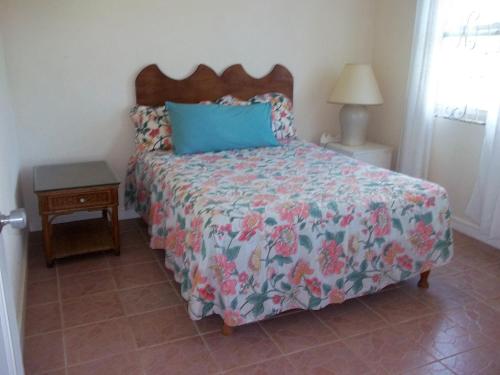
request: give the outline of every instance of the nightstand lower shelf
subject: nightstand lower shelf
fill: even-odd
[[[51,227],[54,235],[52,239],[52,246],[55,260],[69,256],[108,250],[114,250],[116,254],[119,254],[119,250],[114,249],[114,245],[111,225],[103,218],[95,219],[56,224]]]

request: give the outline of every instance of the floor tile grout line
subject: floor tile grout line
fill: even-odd
[[[118,289],[116,290],[120,291],[128,291],[141,288],[158,285],[168,283],[166,284],[170,284],[169,281],[168,277],[167,279],[160,281],[156,281],[151,283],[140,285],[124,288]]]
[[[161,307],[150,310],[144,311],[144,312],[129,314],[125,314],[125,317],[130,318],[132,318],[138,316],[160,311],[164,310],[168,310],[176,308],[180,306],[181,306],[180,302],[179,304],[168,306]]]
[[[340,343],[346,347],[353,355],[354,353],[355,358],[359,360],[368,366],[365,362],[360,359],[358,355],[351,350],[343,341],[342,343],[343,339],[336,338],[336,339],[318,344],[310,346],[304,348],[289,352],[283,352],[280,347],[276,344],[282,354],[254,362],[244,365],[231,368],[232,369],[223,370],[222,374],[223,373],[256,365],[264,363],[270,361],[282,358],[286,360],[292,367],[297,368],[289,361],[288,357],[300,353],[319,348],[333,344]],[[261,327],[268,336],[269,336],[265,328]],[[269,337],[273,342],[274,342],[273,338]],[[254,322],[257,324],[260,322]]]
[[[141,264],[155,263],[155,261],[153,260],[142,260],[138,261],[133,261],[133,262],[116,265],[111,265],[107,267],[99,268],[98,268],[91,270],[80,272],[71,273],[66,275],[62,275],[60,279],[66,279],[72,277],[77,277],[99,272],[106,271],[111,271],[125,267],[133,266]],[[112,255],[115,256],[117,255]]]
[[[426,307],[430,309],[435,309],[435,306],[426,303],[421,301],[416,297],[408,292],[405,288],[402,288],[401,291],[404,295],[408,297],[412,300],[421,304],[425,307]],[[418,288],[415,290],[419,290],[421,288],[417,286],[416,288]],[[426,291],[424,288],[423,292],[425,293]]]
[[[122,355],[130,353],[138,352],[141,350],[139,349],[131,349],[133,350],[128,350],[123,352],[115,353],[109,353],[104,355],[104,356],[90,360],[86,360],[78,362],[75,363],[67,366],[66,369],[68,369],[86,365],[88,364],[95,363],[101,361],[106,360],[115,356]]]
[[[286,355],[283,357],[286,362],[293,368],[297,370],[298,370],[296,366],[290,361],[289,356],[290,355]]]
[[[65,326],[61,329],[53,330],[26,336],[26,338],[29,338],[62,331],[66,331],[98,324],[142,315],[163,310],[166,310],[180,306],[181,304],[168,306],[133,314],[126,314],[119,316],[72,326]],[[293,354],[301,351],[326,345],[336,342],[346,340],[385,329],[389,327],[393,327],[402,324],[407,323],[413,320],[419,319],[419,317],[416,318],[382,327],[372,329],[344,337],[333,337],[332,340],[315,345],[310,346],[304,349],[300,349],[292,352],[282,352],[283,355]],[[213,330],[205,332],[201,332],[196,324],[194,324],[197,331],[200,337],[219,332],[219,330]],[[274,339],[262,325],[258,322],[254,322],[253,324],[259,324],[262,329],[271,340],[281,351],[280,347]],[[167,341],[157,344],[159,345],[171,342],[172,341]],[[196,336],[188,336],[190,337],[195,337]],[[318,319],[322,318],[316,317]],[[478,348],[476,347],[472,349]]]
[[[206,339],[206,337],[210,332],[201,333],[199,326],[194,321],[193,323],[194,325],[199,337],[202,341],[211,358],[214,362],[217,367],[221,370],[217,373],[225,373],[235,368],[225,370],[220,367],[210,348]],[[281,349],[277,344],[262,327],[261,327],[265,334],[273,343],[281,354],[275,358],[279,358],[283,356],[283,353]],[[156,259],[163,271],[168,276],[167,271],[168,273],[166,266],[162,263],[160,258],[156,257]],[[170,282],[177,295],[184,301],[184,299],[177,290],[174,284],[173,286],[171,281],[176,282],[175,279],[171,280],[169,279]],[[220,332],[220,331],[215,330],[211,333],[213,333]],[[257,321],[256,323],[260,326],[260,325]],[[159,251],[165,251],[164,249]],[[247,366],[242,366],[245,367]]]
[[[431,311],[418,315],[411,318],[396,322],[392,323],[374,309],[367,303],[360,298],[359,297],[359,301],[366,307],[374,313],[381,318],[387,323],[392,326],[403,323],[413,320],[419,319],[436,313],[436,307],[432,305],[422,302],[417,298],[407,292],[403,289],[401,289],[402,293],[406,296],[415,301],[419,303]],[[376,293],[372,295],[378,295]]]
[[[114,322],[114,321],[126,318],[128,317],[124,315],[120,315],[122,316],[118,316],[111,318],[104,319],[82,324],[70,326],[66,326],[63,328],[63,332],[65,332],[76,329],[88,327],[88,326],[100,324],[108,322]]]
[[[150,239],[149,232],[149,226],[148,224],[148,229],[147,234],[139,228],[139,232],[142,237],[145,241],[149,243]]]
[[[274,356],[261,360],[244,365],[233,367],[223,370],[219,373],[224,374],[225,374],[232,371],[244,369],[244,368],[262,364],[271,361],[283,358],[284,359],[286,359],[286,355],[282,354]],[[292,365],[292,367],[296,367],[294,366]]]
[[[70,330],[88,327],[93,325],[116,321],[130,318],[134,318],[134,317],[164,310],[167,310],[181,306],[179,304],[171,306],[158,308],[139,313],[133,314],[125,314],[118,316],[80,324],[71,326],[64,326],[60,329],[54,330],[49,331],[28,336],[24,338],[29,338],[33,337],[40,336],[51,333],[62,331],[63,333]]]
[[[60,317],[61,333],[63,349],[64,366],[66,370],[68,363],[68,354],[66,348],[66,340],[64,332],[64,328],[65,322],[63,310],[62,305],[62,296],[61,283],[60,281],[58,268],[56,266],[56,275],[57,287],[58,297],[59,309]]]
[[[339,337],[339,341],[347,340],[368,334],[370,334],[389,328],[393,329],[396,326],[412,322],[413,321],[428,317],[431,315],[435,315],[439,314],[435,312],[427,315],[420,315],[410,319],[397,322],[398,323],[391,323],[384,320],[385,325],[380,327],[375,328],[343,337]],[[319,316],[318,319],[322,319]]]
[[[359,355],[349,346],[348,347],[347,343],[343,341],[348,339],[347,338],[345,339],[339,339],[337,342],[343,345],[354,357],[355,358],[362,363],[368,368],[372,367],[371,366],[363,357]],[[332,342],[324,344],[327,345],[331,344],[334,342]],[[321,345],[318,347],[320,347],[325,345]]]
[[[437,361],[443,361],[447,359],[452,358],[459,355],[466,353],[482,348],[495,345],[496,347],[497,343],[493,342],[489,343],[484,343],[469,349],[463,350],[451,355],[446,356],[442,358],[438,358]]]
[[[183,302],[187,302],[177,288],[178,284],[175,279],[175,275],[173,275],[173,271],[168,270],[165,265],[163,259],[163,263],[159,258],[155,256],[156,261],[162,270],[162,272],[166,275],[171,287],[172,287],[177,295]],[[170,271],[172,274],[172,279],[170,276]],[[158,250],[164,252],[167,250]],[[159,251],[157,250],[152,250],[155,251]]]
[[[64,330],[63,328],[59,328],[59,329],[52,330],[38,333],[30,335],[26,335],[24,338],[25,340],[27,339],[31,339],[33,338],[42,336],[56,333],[60,332],[64,332]]]
[[[26,282],[26,286],[28,287],[33,284],[40,282],[55,280],[56,278],[55,274],[54,276],[40,279],[34,280],[27,280]],[[31,270],[27,270],[28,273],[32,271]]]
[[[361,332],[345,336],[346,337],[341,337],[339,336],[338,340],[341,341],[346,340],[360,336],[367,334],[372,333],[379,330],[390,327],[391,326],[387,325],[385,326],[374,328]]]
[[[459,375],[458,373],[453,370],[441,361],[438,362],[446,369],[450,371],[452,375]]]
[[[484,304],[489,304],[488,302],[489,300],[483,298],[482,296],[474,294],[471,291],[467,290],[459,289],[460,291],[464,293],[468,296]],[[466,302],[465,305],[471,304],[475,302],[477,302],[473,300]],[[447,282],[449,281],[445,280],[443,281]],[[492,299],[496,299],[498,297],[496,297]],[[500,278],[499,281],[500,283]]]
[[[202,334],[200,329],[198,325],[194,321],[193,323],[194,325],[199,337],[213,362],[219,370],[220,368],[218,362],[210,349],[210,348],[204,334]]]
[[[372,308],[362,301],[359,301],[366,307],[380,318],[389,326],[393,326],[405,323],[414,320],[422,318],[429,315],[435,314],[434,310],[429,312],[429,313],[392,324]],[[334,340],[330,341],[326,344],[340,340],[340,341],[344,339],[339,337],[322,319],[312,312],[312,314],[316,320],[318,320],[331,334],[338,336],[334,338]],[[277,343],[259,322],[254,322],[259,324],[266,334],[271,340],[278,348],[283,355],[287,355],[287,353],[284,353],[281,348]],[[432,306],[429,306],[420,301],[416,298],[414,296],[410,295],[403,290],[404,294],[413,300],[418,302],[425,306],[425,307],[432,308]],[[354,337],[371,332],[378,330],[376,329],[347,337],[346,338]],[[156,258],[158,262],[164,271],[167,272],[165,266],[161,263],[160,259]],[[200,337],[206,335],[200,333]],[[380,329],[387,328],[385,327],[381,327]],[[313,348],[317,346],[313,346],[309,348]],[[324,345],[323,344],[317,345],[319,346]],[[296,312],[302,312],[301,310]],[[397,287],[401,288],[402,286]],[[389,291],[394,289],[390,289]],[[198,328],[196,324],[197,330]]]
[[[72,271],[67,274],[60,274],[59,277],[63,279],[69,277],[92,273],[97,272],[104,270],[109,270],[131,265],[147,263],[152,263],[156,261],[153,259],[136,260],[136,261],[133,260],[126,263],[120,264],[115,264],[109,263],[110,259],[115,259],[119,257],[119,256],[110,253],[110,254],[105,255],[105,259],[108,264],[104,266],[105,265],[93,266],[96,268],[83,271]],[[46,278],[28,281],[28,285],[29,284],[37,283],[42,281],[55,279],[55,276],[46,276]],[[55,267],[60,270],[68,267],[63,264],[58,264],[56,261]],[[92,254],[87,254],[87,259],[91,259]],[[29,269],[28,271],[33,271],[33,269]],[[144,250],[136,250],[139,252]],[[42,266],[36,267],[41,268]],[[151,255],[154,256],[154,254]]]
[[[119,353],[111,353],[107,354],[102,357],[96,358],[91,360],[81,361],[71,365],[66,366],[67,368],[74,367],[106,359],[110,358],[117,355],[133,352],[139,352],[138,355],[142,351],[156,348],[160,347],[164,345],[176,344],[182,341],[184,341],[198,337],[198,334],[192,335],[183,337],[176,339],[165,341],[142,347],[139,347],[134,338],[134,342],[135,346],[134,349]]]
[[[68,298],[62,300],[62,303],[67,304],[76,302],[78,300],[85,298],[89,298],[98,297],[107,294],[116,293],[121,290],[116,289],[105,290],[107,291],[101,291],[94,293],[85,294],[80,296]]]
[[[361,356],[350,346],[346,342],[342,342],[343,340],[339,341],[344,344],[354,356],[369,368],[373,367],[375,365]],[[409,367],[399,371],[396,371],[395,374],[402,374],[436,362],[440,361],[433,355],[426,350],[423,351],[427,354],[430,354],[430,357],[435,359],[433,361],[413,367]],[[377,363],[376,367],[381,370],[388,371],[381,365]],[[423,348],[418,343],[411,340],[413,344],[421,348]]]
[[[283,352],[283,356],[287,357],[293,355],[306,351],[319,348],[325,346],[330,345],[336,343],[341,343],[343,339],[336,338],[335,339],[326,341],[299,349],[288,352]]]
[[[75,300],[87,297],[116,292],[128,291],[145,287],[163,284],[171,284],[170,278],[165,279],[167,280],[158,281],[146,284],[138,285],[133,286],[124,288],[115,288],[103,291],[92,293],[84,294],[80,296],[63,299],[61,300],[65,303],[72,302]],[[51,304],[58,303],[58,300],[50,300],[52,301],[43,302],[34,304],[27,306],[27,309]],[[367,304],[361,301],[359,301],[374,313],[380,317],[380,318],[385,319],[378,312],[374,310]],[[471,301],[470,303],[480,302],[484,304],[488,304],[488,300],[477,298],[478,301]],[[285,313],[293,314],[294,313],[299,313],[306,310],[302,310],[294,311],[290,310],[290,312],[286,311]],[[421,315],[422,317],[428,315],[437,313],[435,311],[431,311],[431,312]],[[431,305],[428,305],[422,302],[419,302],[426,305],[427,307],[432,309],[435,306]],[[458,306],[456,307],[449,307],[450,310],[458,309],[462,306]],[[272,318],[280,318],[278,315]],[[421,317],[419,316],[414,319]],[[175,294],[179,296],[176,292]],[[395,323],[397,324],[401,322]]]
[[[439,361],[439,358],[436,357],[433,352],[422,344],[412,339],[411,341],[427,354],[431,357],[435,359],[435,361],[429,363],[432,363],[436,361]],[[413,367],[412,369],[414,369]]]
[[[27,310],[33,308],[44,306],[52,304],[60,303],[58,299],[55,300],[48,301],[46,302],[38,303],[30,305],[27,305],[26,308]]]
[[[145,284],[141,285],[135,285],[130,287],[120,288],[117,286],[116,281],[112,275],[113,283],[115,284],[115,288],[105,291],[101,291],[93,293],[85,294],[80,296],[68,298],[60,298],[61,301],[65,301],[86,296],[115,291],[127,290],[151,285],[158,284],[165,282],[165,281],[159,281]],[[32,283],[36,283],[46,281],[55,280],[59,290],[60,290],[60,282],[70,277],[75,276],[79,276],[96,272],[106,271],[106,270],[110,271],[115,268],[111,268],[109,269],[104,269],[92,271],[85,273],[72,275],[62,276],[64,277],[58,276],[53,279],[41,280]],[[25,308],[29,308],[42,305],[46,305],[52,303],[56,303],[60,300],[56,299],[55,300],[47,301],[39,303],[29,304]],[[143,262],[128,264],[126,265],[134,265],[150,263],[157,263],[154,261],[149,261],[143,263]],[[56,267],[56,274],[57,272],[57,264]],[[168,281],[169,281],[168,277],[166,281]]]
[[[115,276],[112,270],[110,271],[112,283],[114,285],[114,289],[117,290],[118,288],[118,284],[116,280]]]
[[[319,322],[320,324],[326,328],[328,332],[333,335],[338,339],[339,339],[339,337],[337,333],[328,325],[320,319],[320,317],[315,314],[315,311],[320,311],[318,310],[310,310],[311,312],[311,314],[315,320]]]
[[[254,322],[261,328],[264,333],[270,340],[278,349],[278,350],[282,355],[286,355],[284,351],[279,344],[272,336],[267,330],[264,326],[260,321],[256,321],[258,322]]]
[[[69,369],[77,367],[83,366],[94,363],[104,360],[106,360],[114,356],[124,355],[126,354],[139,352],[141,350],[139,349],[133,349],[131,350],[130,350],[118,353],[110,353],[105,355],[105,356],[90,360],[86,360],[70,365],[67,366],[66,369]]]
[[[376,311],[360,298],[359,297],[358,301],[369,310],[377,316],[383,320],[381,321],[383,321],[389,325],[390,325],[390,322],[386,319],[380,314]]]
[[[371,333],[375,331],[390,327],[390,325],[378,315],[377,314],[384,324],[384,326],[369,329],[365,331],[349,335],[342,337],[337,332],[333,332],[338,336],[339,340],[343,340],[348,339],[359,336],[364,334]],[[316,318],[322,321],[325,325],[329,326],[320,316],[316,315]]]
[[[221,331],[221,329],[214,329],[212,330],[208,330],[210,331],[202,332],[200,329],[200,336],[207,336],[211,334],[219,332],[218,333],[222,332]]]
[[[160,342],[145,346],[141,347],[137,347],[136,351],[142,351],[156,348],[167,345],[176,344],[180,342],[200,337],[199,336],[198,332],[197,334],[186,336],[180,337],[178,338]]]
[[[412,368],[405,369],[405,371],[416,369],[436,362],[440,362],[448,358],[451,358],[456,356],[485,346],[491,345],[493,344],[482,344],[475,347],[464,350],[448,356],[442,357],[436,357],[434,353],[430,352],[425,346],[417,342],[413,342],[413,340],[411,340],[414,345],[416,345],[426,353],[435,359],[434,361]],[[370,333],[373,333],[379,330],[382,330],[387,327],[382,327],[373,331],[355,335],[349,337],[343,338],[339,341],[349,340],[348,339]],[[389,325],[388,327],[393,327],[402,324],[410,322],[413,320],[419,319],[424,317],[413,319]],[[353,350],[348,346],[351,351]],[[370,364],[364,363],[368,365]],[[355,354],[357,353],[352,352]],[[434,314],[437,315],[437,313]]]
[[[44,371],[40,373],[35,373],[37,374],[44,375],[63,370],[66,374],[66,368],[65,366],[63,367],[59,367]]]
[[[454,375],[456,375],[456,373],[445,365],[439,360],[435,360],[435,361],[430,362],[410,369],[404,370],[406,372],[423,368],[430,365],[437,363],[441,364],[444,367],[448,370]]]
[[[181,300],[180,302],[173,305],[165,306],[157,308],[136,313],[127,313],[124,308],[124,314],[119,316],[99,320],[80,324],[71,326],[66,326],[64,322],[62,310],[60,311],[61,317],[61,328],[59,329],[41,332],[35,334],[29,335],[25,335],[24,339],[28,338],[35,337],[66,330],[88,326],[94,324],[102,323],[108,321],[113,321],[122,318],[134,317],[140,315],[157,311],[164,310],[172,308],[177,307],[183,304]],[[66,300],[58,301],[54,301],[39,305],[34,306],[42,306],[52,304],[59,304],[61,310],[63,303],[73,302],[78,299],[111,293],[116,293],[116,290],[110,290],[108,291],[100,292],[70,299]],[[159,285],[168,282],[164,281],[158,283],[144,285],[147,286]],[[122,289],[126,291],[137,288],[135,288],[129,289]],[[177,292],[175,296],[178,296]],[[121,305],[121,299],[120,302]]]
[[[395,326],[399,324],[403,324],[416,319],[420,319],[432,314],[437,314],[438,312],[433,309],[432,305],[425,303],[418,299],[418,301],[424,305],[434,310],[434,311],[430,312],[421,316],[418,316],[410,319],[395,323],[389,323],[389,326]],[[487,345],[482,343],[482,345],[454,354],[450,356],[439,359],[429,363],[439,362],[443,363],[441,362],[448,358],[453,357],[462,353],[477,349],[480,347]],[[58,295],[60,307],[62,306],[62,303],[60,295],[61,293],[59,281],[60,281],[58,277]],[[477,302],[482,303],[486,305],[491,308],[486,300],[483,299],[478,296],[477,298]],[[380,316],[377,312],[370,308],[366,303],[361,303],[364,305],[376,314]],[[172,280],[169,278],[167,278],[167,282],[172,286]],[[199,326],[195,325],[199,335],[201,338],[202,334],[199,331],[198,327]],[[161,260],[157,257],[154,259],[161,264]],[[417,300],[417,298],[412,295],[409,295],[410,298]],[[324,324],[324,322],[318,316],[314,316],[319,320]],[[408,292],[406,290],[403,290],[404,295],[408,295]],[[323,343],[317,346],[328,345],[328,343]],[[174,289],[175,293],[178,295],[176,287]],[[137,288],[142,287],[141,285],[132,288]],[[314,346],[304,350],[310,349],[316,347]],[[56,301],[51,302],[46,303],[56,303]],[[166,344],[164,343],[166,342],[158,344],[159,345]],[[61,312],[61,320],[63,316]],[[168,307],[173,307],[172,305]],[[447,367],[444,364],[442,365]],[[341,341],[344,339],[343,337]],[[38,305],[33,305],[36,306]],[[441,357],[436,357],[439,358]],[[253,364],[248,364],[251,365]]]
[[[169,281],[169,279],[167,276],[165,280],[159,281],[149,282],[145,284],[134,285],[132,286],[119,288],[113,275],[114,274],[110,274],[111,277],[115,286],[113,289],[110,289],[102,291],[85,294],[76,297],[64,298],[63,297],[62,301],[66,301],[71,300],[76,298],[80,298],[88,296],[110,292],[115,291],[115,292],[124,291],[147,286],[160,284]],[[156,265],[156,262],[147,262],[150,263],[155,263]],[[101,271],[97,271],[95,272],[99,272]],[[63,280],[65,279],[64,277]]]
[[[355,358],[357,358],[369,369],[373,367],[374,365],[370,363],[367,359],[363,358],[349,345],[348,344],[346,339],[346,342],[342,342],[344,341],[342,340],[339,341],[344,344],[344,345],[350,352],[354,354]],[[380,366],[381,365],[377,364],[376,368],[383,370]]]
[[[155,258],[163,273],[166,275],[170,285],[174,292],[180,300],[186,311],[189,318],[189,304],[186,306],[183,305],[187,302],[183,297],[181,293],[177,289],[177,282],[173,279],[170,278],[169,272],[166,267],[162,262],[160,258],[156,257]],[[194,326],[205,345],[210,354],[210,351],[208,345],[203,337],[204,336],[211,332],[201,333],[198,324],[194,321],[192,321]],[[163,252],[166,250],[158,250]],[[211,356],[214,361],[216,359]],[[158,251],[153,249],[152,249],[154,251]]]
[[[206,336],[211,333],[219,332],[221,331],[216,330],[209,332],[202,333],[198,325],[193,320],[193,325],[194,325],[199,337],[202,341],[206,350],[208,351],[210,357],[219,370],[220,369],[222,370],[217,373],[223,373],[224,371],[219,366],[218,362],[214,356],[210,348],[206,339]],[[181,294],[177,289],[177,285],[174,285],[174,283],[178,284],[177,283],[174,278],[173,280],[169,277],[169,281],[171,286],[174,290],[176,294],[181,300],[184,305],[185,301]],[[164,273],[168,276],[170,276],[166,267],[163,263],[159,257],[155,257],[159,265],[162,269]],[[186,312],[189,316],[189,306],[186,306]],[[164,249],[159,251],[165,251]]]
[[[86,271],[78,272],[72,272],[68,274],[60,275],[61,280],[62,279],[66,279],[71,277],[75,277],[92,273],[104,271],[113,269],[112,268],[108,266],[106,267],[98,268]],[[57,268],[61,268],[63,267],[59,267]]]
[[[73,302],[74,300],[88,297],[92,297],[97,296],[108,293],[117,293],[119,294],[121,292],[128,291],[139,288],[153,286],[161,284],[166,282],[159,282],[155,283],[150,283],[132,287],[119,289],[120,288],[115,288],[103,291],[101,291],[93,293],[84,294],[76,297],[67,298],[62,300],[63,303]]]

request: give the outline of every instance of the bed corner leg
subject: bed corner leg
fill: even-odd
[[[234,327],[228,326],[228,325],[224,323],[222,327],[222,333],[224,336],[228,336],[232,335],[233,331],[234,331]]]
[[[429,284],[428,279],[430,272],[430,270],[423,272],[420,275],[420,279],[418,283],[418,287],[421,288],[425,289],[429,288]]]

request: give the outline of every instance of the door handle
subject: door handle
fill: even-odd
[[[0,213],[0,232],[1,232],[4,226],[10,224],[13,228],[18,229],[22,229],[26,227],[27,221],[26,213],[24,209],[15,209],[17,210],[12,210],[8,216],[4,215]]]

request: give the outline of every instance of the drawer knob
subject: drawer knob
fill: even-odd
[[[82,197],[82,198],[79,199],[80,203],[85,203],[86,199]]]

